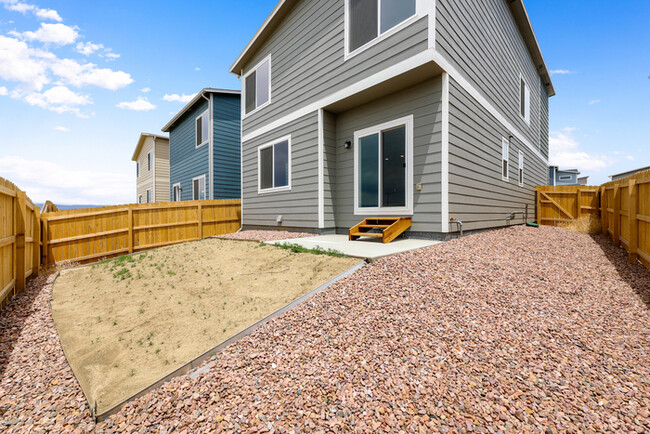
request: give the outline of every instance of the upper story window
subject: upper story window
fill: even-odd
[[[260,63],[244,77],[244,87],[245,113],[248,114],[261,107],[269,103],[271,99],[271,58],[269,56]]]
[[[209,113],[207,109],[205,112],[204,112],[196,118],[196,141],[195,145],[197,148],[209,142]]]
[[[140,174],[140,162],[138,161],[136,165],[136,177],[139,178]]]
[[[572,175],[559,175],[558,179],[561,181],[571,181],[572,179]]]
[[[523,77],[520,77],[520,114],[524,120],[528,123],[530,123],[530,89]]]
[[[147,155],[147,159],[148,171],[151,171],[152,169],[152,152],[149,152]]]
[[[352,52],[364,46],[408,19],[412,17],[416,14],[416,0],[347,0],[347,6],[348,19],[347,21],[348,47],[348,52]]]

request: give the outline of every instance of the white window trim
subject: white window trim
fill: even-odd
[[[354,214],[357,215],[413,215],[413,173],[414,169],[413,164],[413,146],[414,116],[410,115],[405,117],[368,128],[354,132]],[[406,178],[405,182],[406,192],[406,207],[359,207],[358,202],[358,188],[359,184],[358,161],[359,146],[358,145],[359,138],[374,134],[380,134],[381,131],[400,126],[405,124],[406,136]]]
[[[518,174],[517,172],[518,180],[518,184],[520,187],[524,187],[525,181],[525,173],[524,164],[525,160],[524,153],[521,151],[518,152],[519,157],[518,162]],[[519,171],[521,171],[521,176],[519,172]]]
[[[271,54],[269,54],[252,68],[244,75],[242,77],[242,109],[243,119],[255,113],[261,109],[271,104],[272,100],[272,59]],[[246,113],[246,81],[247,77],[257,70],[261,65],[267,61],[268,59],[269,65],[269,97],[268,101],[261,105]],[[257,85],[256,90],[257,92]]]
[[[349,4],[349,0],[345,0],[345,8],[344,12],[345,16],[344,21],[344,61],[345,61],[359,54],[384,40],[394,34],[397,33],[422,17],[419,7],[421,0],[416,0],[416,13],[390,29],[380,34],[381,20],[380,18],[378,24],[378,36],[362,46],[350,52],[349,50],[350,34],[350,23]],[[378,0],[378,12],[379,18],[381,17],[381,0]]]
[[[531,86],[521,72],[519,75],[519,106],[517,110],[521,118],[530,126],[531,110]],[[525,85],[524,96],[528,98],[527,104],[525,106],[525,115],[521,115],[521,103],[522,105],[521,96],[521,89],[520,87],[522,80]]]
[[[181,197],[182,193],[181,188],[181,182],[172,185],[172,201],[174,201],[173,199],[174,195],[174,190],[177,186],[179,190],[178,199],[177,201],[181,201],[182,198]]]
[[[261,145],[257,149],[257,160],[258,190],[258,194],[274,193],[277,192],[290,191],[292,187],[292,146],[291,135],[286,135],[288,136],[281,137],[271,142]],[[261,187],[261,152],[262,150],[284,141],[288,141],[288,185],[286,186],[263,189]],[[273,173],[275,169],[275,157],[273,154]],[[273,174],[273,180],[274,178],[274,172]]]
[[[147,160],[148,166],[147,164],[148,170],[149,172],[153,170],[153,156],[152,151],[149,151],[147,155]]]
[[[146,203],[152,203],[153,201],[152,189],[147,189],[146,192],[148,197]]]
[[[136,178],[139,178],[141,174],[141,166],[139,161],[137,161],[136,168]]]
[[[206,175],[204,174],[199,176],[192,178],[192,200],[205,200],[207,197],[207,188]],[[198,195],[199,199],[194,199],[194,192],[195,194],[194,187],[194,181],[199,179],[203,179],[204,183],[204,199],[200,199],[200,194]]]
[[[501,176],[503,181],[509,182],[509,177],[510,167],[509,163],[510,143],[508,138],[502,138],[501,158]],[[505,159],[503,154],[504,144],[507,148]],[[505,177],[503,174],[504,164],[506,164],[507,168]]]
[[[573,180],[573,176],[571,175],[558,175],[558,181],[571,181]]]
[[[202,112],[202,113],[195,117],[195,149],[197,149],[209,143],[210,140],[209,133],[207,138],[202,138],[204,139],[201,144],[196,144],[196,140],[198,133],[197,124],[197,120],[207,114],[208,130],[209,132],[210,130],[209,125],[210,121],[209,116],[209,108]]]

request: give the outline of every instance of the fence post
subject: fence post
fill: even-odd
[[[629,203],[628,209],[629,235],[629,260],[635,263],[638,259],[638,255],[637,251],[638,247],[638,230],[639,220],[637,219],[638,205],[638,186],[635,179],[631,179],[629,182]]]
[[[620,208],[621,204],[620,189],[620,185],[615,183],[614,190],[614,217],[613,215],[614,220],[613,235],[612,234],[614,244],[617,248],[620,244]]]
[[[14,203],[14,210],[15,216],[14,220],[15,224],[15,261],[16,278],[15,294],[24,291],[25,287],[25,243],[26,193],[19,190],[16,193],[16,197]]]
[[[32,257],[32,276],[36,278],[39,274],[41,255],[40,251],[41,235],[41,224],[40,211],[38,207],[35,207],[34,210],[33,234],[32,235],[33,242]]]
[[[580,187],[578,187],[577,190],[577,202],[576,206],[577,210],[576,215],[576,219],[577,219],[581,218],[582,214],[582,204],[581,206],[582,200],[582,195]]]
[[[538,225],[541,225],[541,196],[540,191],[537,187],[536,190],[536,221]]]
[[[600,206],[601,210],[602,233],[608,237],[608,228],[609,230],[608,221],[608,214],[607,195],[607,191],[606,187],[601,187],[600,191],[601,195]]]
[[[128,252],[129,254],[133,253],[133,247],[134,243],[133,234],[133,208],[130,204],[128,207]]]
[[[42,249],[42,265],[46,268],[49,264],[49,248],[48,246],[49,230],[47,217],[42,217],[42,231],[41,236],[43,244]]]
[[[197,206],[198,208],[198,238],[201,239],[203,238],[203,228],[202,209],[202,204],[199,202]]]

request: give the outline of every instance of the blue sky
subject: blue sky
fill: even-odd
[[[276,0],[167,2],[159,1],[80,1],[0,0],[0,175],[18,184],[37,203],[48,198],[56,203],[109,204],[131,202],[135,200],[135,164],[130,160],[140,132],[157,132],[183,106],[188,97],[204,87],[239,88],[241,83],[227,70],[275,5]],[[525,2],[558,94],[551,99],[551,159],[562,167],[581,169],[593,185],[604,182],[610,174],[650,164],[650,29],[650,1],[583,1],[529,0]]]

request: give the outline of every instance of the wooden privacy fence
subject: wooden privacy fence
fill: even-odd
[[[650,268],[650,171],[646,171],[621,180],[609,182],[601,186],[602,204],[602,221],[603,233],[610,236],[616,246],[622,245],[629,253],[630,261],[640,260],[646,267]]]
[[[557,226],[559,224],[570,222],[584,216],[593,215],[598,215],[600,211],[600,187],[584,186],[536,186],[537,206],[537,223],[541,225]]]
[[[12,297],[25,289],[26,279],[32,275],[38,275],[40,260],[40,214],[38,209],[26,195],[12,183],[0,177],[0,308],[5,306]]]
[[[241,214],[241,199],[229,199],[139,204],[42,213],[42,263],[46,265],[61,261],[72,260],[79,262],[86,262],[112,256],[130,253],[177,243],[198,240],[206,237],[235,232],[240,228]]]

